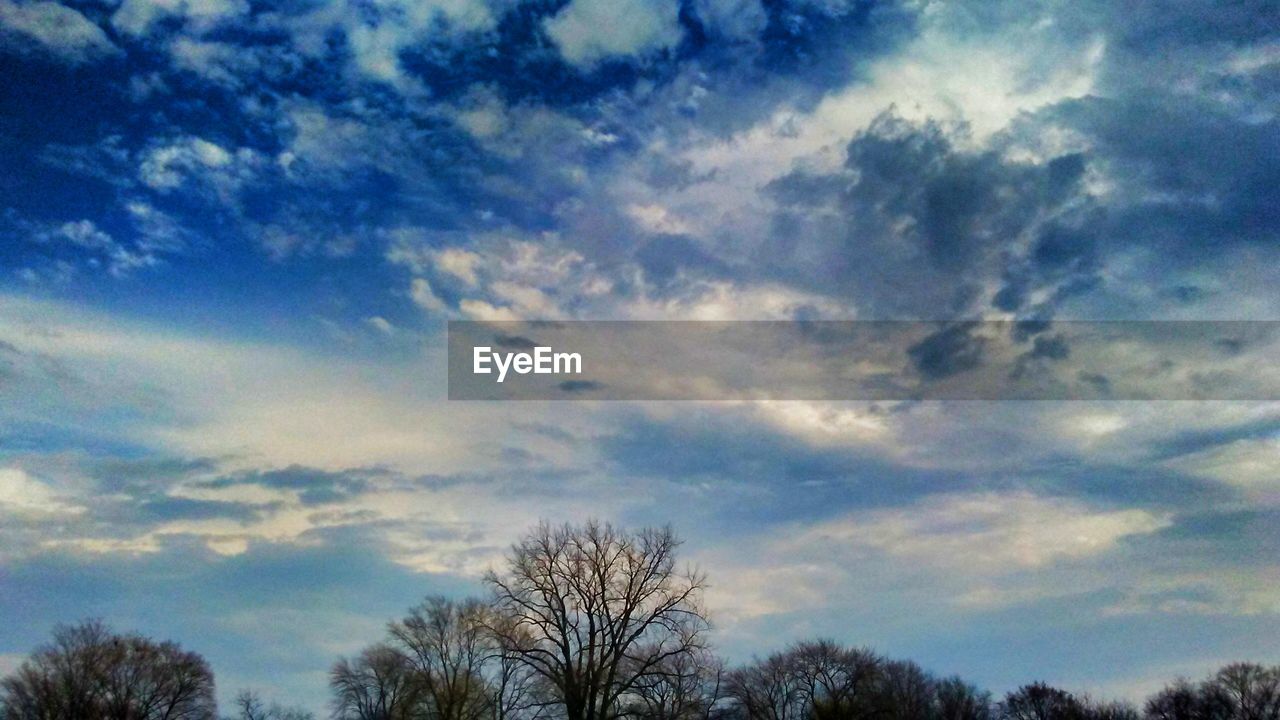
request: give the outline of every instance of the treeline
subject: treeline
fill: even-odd
[[[824,640],[805,642],[731,669],[714,654],[708,642],[709,623],[701,601],[705,577],[677,563],[678,541],[668,528],[629,533],[592,521],[581,527],[539,525],[512,548],[501,571],[487,574],[488,597],[480,599],[429,598],[387,627],[386,636],[353,657],[340,659],[331,667],[329,706],[337,720],[1280,720],[1280,668],[1243,663],[1228,665],[1203,682],[1175,681],[1139,707],[1125,702],[1104,702],[1039,683],[1023,686],[999,699],[957,677],[937,678],[915,664]],[[0,684],[0,719],[12,720],[211,720],[216,717],[213,674],[200,655],[135,635],[115,635],[98,622],[55,630],[54,638]],[[306,720],[309,712],[270,705],[248,692],[238,695],[231,716],[245,720]]]

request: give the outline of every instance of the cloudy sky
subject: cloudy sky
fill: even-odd
[[[1280,402],[445,403],[444,322],[449,319],[1280,319],[1280,20],[1269,2],[705,0],[286,0],[89,0],[72,4],[0,0],[0,670],[9,670],[59,622],[89,616],[184,643],[212,660],[224,699],[243,686],[321,710],[328,663],[379,637],[383,623],[429,593],[475,593],[479,576],[531,522],[601,517],[631,526],[669,522],[687,539],[685,554],[709,572],[717,644],[735,660],[814,634],[867,645],[1000,690],[1036,678],[1105,695],[1136,697],[1177,674],[1196,676],[1229,659],[1280,660]]]

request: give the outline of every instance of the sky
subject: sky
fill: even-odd
[[[1138,698],[1178,675],[1197,677],[1232,659],[1280,662],[1280,402],[447,403],[444,327],[448,319],[875,319],[1280,320],[1280,17],[1270,2],[704,0],[284,0],[98,0],[74,3],[0,1],[0,671],[9,671],[59,623],[86,617],[180,642],[211,660],[224,702],[242,687],[322,712],[330,662],[382,637],[383,626],[427,594],[479,594],[482,575],[532,523],[600,518],[631,527],[668,523],[685,539],[684,556],[707,572],[716,647],[737,662],[813,635],[871,647],[1000,691],[1037,679],[1108,697]]]

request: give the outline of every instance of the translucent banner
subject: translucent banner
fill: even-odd
[[[497,322],[453,321],[448,326],[448,391],[450,400],[1088,400],[1280,400],[1280,321],[973,321],[951,322],[879,321],[623,321]]]

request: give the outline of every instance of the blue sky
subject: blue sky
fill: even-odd
[[[1137,697],[1167,679],[1236,659],[1280,661],[1280,405],[1261,402],[584,404],[446,404],[442,333],[446,319],[1280,319],[1280,24],[1268,3],[848,2],[841,0],[463,0],[259,3],[242,0],[106,0],[65,4],[0,0],[0,618],[0,669],[11,668],[59,622],[87,616],[183,642],[212,660],[224,699],[243,686],[320,710],[329,662],[379,637],[383,623],[429,593],[467,594],[526,525],[596,516],[630,525],[671,522],[709,575],[718,646],[737,660],[813,634],[870,645],[999,690],[1036,678],[1105,695]]]

